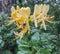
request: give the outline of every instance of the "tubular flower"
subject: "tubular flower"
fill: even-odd
[[[15,23],[17,27],[17,29],[20,29],[21,31],[22,32],[18,33],[18,37],[21,38],[22,38],[25,33],[30,30],[29,21],[29,19],[28,19],[30,15],[30,8],[28,7],[24,8],[26,7],[19,8],[19,6],[16,7],[16,9],[12,6],[11,10],[12,14],[11,12],[11,18],[10,16],[11,19],[9,25],[13,23]],[[17,34],[15,33],[14,31],[15,35]],[[17,36],[16,37],[17,39]]]
[[[44,4],[38,5],[36,4],[34,8],[34,12],[33,17],[35,25],[35,27],[39,26],[36,24],[41,23],[41,28],[44,28],[46,31],[46,26],[45,21],[49,22],[50,23],[52,22],[49,20],[55,16],[51,16],[51,17],[47,14],[49,10],[49,5]]]

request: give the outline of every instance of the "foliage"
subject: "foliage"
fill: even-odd
[[[6,49],[6,53],[7,53],[8,50],[8,53],[10,53],[11,54],[10,51],[12,51],[12,48],[14,52],[14,49],[13,49],[15,46],[14,45],[16,45],[15,41],[13,40],[14,39],[13,28],[15,27],[12,25],[12,27],[11,26],[7,26],[7,23],[8,23],[8,14],[2,14],[0,15],[0,52],[1,54],[6,54],[4,53]],[[7,50],[7,49],[9,49]],[[3,53],[2,53],[3,52]]]
[[[9,14],[0,14],[0,54],[60,54],[60,7],[59,9],[60,5],[60,1],[54,0],[48,0],[50,1],[44,0],[28,0],[26,3],[25,0],[22,0],[22,2],[18,4],[16,4],[17,5],[24,6],[22,7],[27,7],[27,6],[31,8],[31,14],[33,14],[34,6],[36,4],[49,4],[50,5],[50,9],[48,13],[50,15],[54,15],[54,17],[55,15],[54,20],[51,24],[47,23],[46,22],[47,26],[46,24],[47,28],[46,26],[47,30],[41,29],[39,28],[41,27],[36,27],[38,28],[34,27],[34,23],[33,22],[29,22],[31,26],[30,25],[31,30],[28,32],[26,32],[26,33],[22,39],[19,39],[15,40],[14,28],[16,28],[16,26],[13,22],[13,24],[9,26],[7,25],[10,20],[8,17],[11,15]],[[14,4],[12,4],[14,5],[16,5]]]
[[[18,48],[17,54],[20,54],[18,53],[23,54],[45,54],[43,53],[50,54],[56,54],[57,53],[56,50],[56,45],[53,43],[57,40],[53,40],[57,38],[56,36],[49,33],[39,33],[37,30],[33,32],[31,31],[32,32],[29,36],[29,34],[26,34],[24,38],[21,40],[22,39],[17,40]]]

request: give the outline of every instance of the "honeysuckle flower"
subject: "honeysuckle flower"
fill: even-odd
[[[34,18],[35,27],[38,27],[38,23],[41,23],[40,27],[41,26],[42,29],[43,27],[46,31],[46,23],[45,25],[46,21],[50,23],[51,23],[51,20],[49,20],[55,16],[51,16],[51,18],[48,14],[49,9],[49,5],[44,4],[38,5],[36,4],[34,8],[33,18]]]
[[[21,7],[17,6],[16,9],[12,6],[11,10],[12,14],[11,12],[11,18],[10,16],[11,19],[9,25],[13,23],[15,23],[17,27],[17,29],[21,29],[21,31],[18,35],[18,37],[22,38],[25,33],[30,30],[29,21],[29,19],[28,19],[30,15],[30,8],[28,7],[24,8],[26,7],[19,8]],[[16,33],[15,34],[16,36]]]

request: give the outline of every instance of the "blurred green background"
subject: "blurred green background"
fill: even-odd
[[[0,3],[0,54],[60,54],[60,0],[1,0]],[[32,21],[30,25],[31,25],[31,30],[28,34],[27,32],[24,37],[23,38],[23,39],[14,40],[15,36],[14,38],[14,29],[16,26],[17,25],[13,24],[9,26],[7,26],[7,25],[9,21],[9,17],[11,13],[10,9],[12,5],[16,7],[17,5],[21,7],[27,7],[27,6],[31,8],[31,14],[33,14],[34,8],[35,3],[36,4],[49,4],[50,5],[50,9],[48,14],[50,15],[54,15],[55,16],[54,19],[53,23],[48,25],[47,26],[47,30],[46,31],[43,29],[38,28],[40,27],[36,28],[34,27]]]

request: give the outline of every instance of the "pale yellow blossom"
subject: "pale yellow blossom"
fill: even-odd
[[[46,31],[46,23],[45,25],[46,21],[50,23],[51,23],[51,20],[49,20],[55,16],[51,16],[51,18],[48,14],[49,9],[49,5],[44,4],[38,5],[36,4],[34,8],[33,19],[34,19],[35,27],[38,27],[38,23],[42,23],[40,25],[42,29],[43,27]]]

